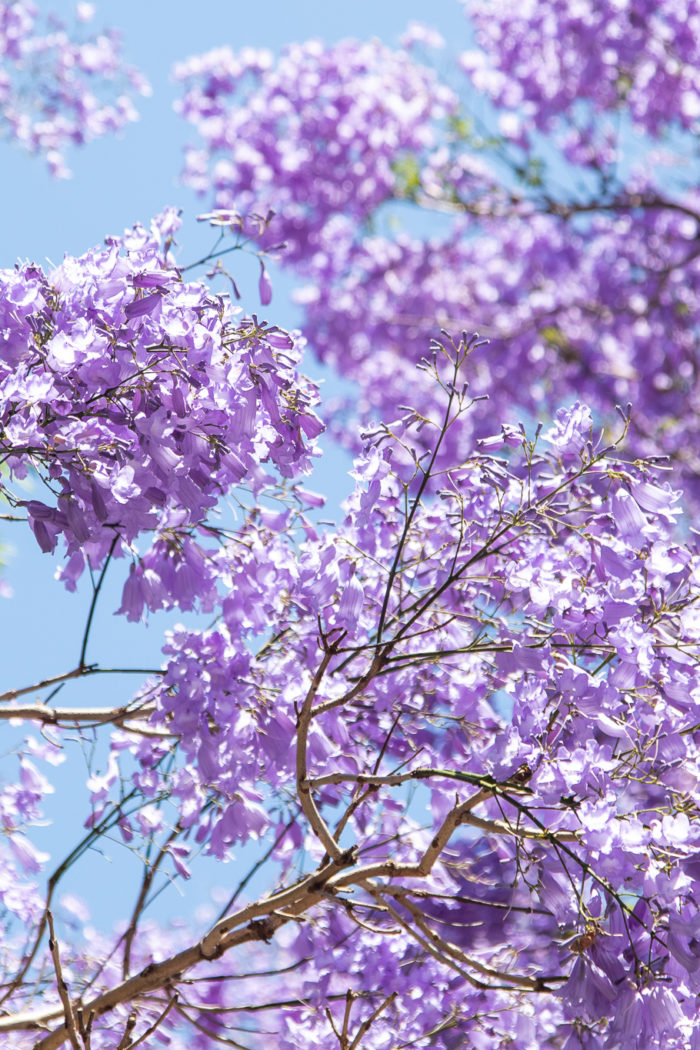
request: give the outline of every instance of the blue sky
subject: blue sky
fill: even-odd
[[[351,4],[313,0],[265,0],[258,4],[229,0],[200,0],[196,3],[157,0],[98,3],[94,26],[113,25],[122,29],[125,56],[149,76],[154,96],[139,101],[142,119],[118,137],[100,140],[70,154],[73,180],[58,182],[51,180],[39,160],[3,145],[2,199],[5,203],[0,230],[0,265],[11,265],[17,258],[58,259],[66,252],[77,253],[136,220],[145,221],[167,204],[177,204],[191,219],[200,206],[192,193],[177,184],[183,145],[192,135],[171,110],[178,88],[170,79],[171,65],[189,55],[228,43],[231,47],[264,46],[279,51],[285,44],[318,36],[331,43],[348,36],[364,39],[374,35],[393,45],[410,20],[426,20],[428,5],[419,0],[356,0]],[[437,0],[429,6],[429,19],[457,49],[467,45],[467,23],[457,0]],[[42,0],[38,7],[54,10],[69,21],[74,4]]]
[[[58,263],[65,253],[78,254],[136,221],[146,222],[167,204],[184,210],[180,258],[183,263],[198,257],[213,240],[194,217],[207,206],[177,181],[184,144],[194,135],[171,111],[178,90],[169,77],[173,62],[220,45],[281,47],[316,35],[329,43],[347,37],[378,37],[392,45],[411,19],[427,20],[441,31],[456,52],[469,45],[466,23],[458,0],[435,0],[429,7],[421,0],[356,0],[351,4],[313,0],[267,0],[256,4],[230,0],[119,0],[98,4],[94,26],[115,25],[122,30],[126,58],[145,72],[153,86],[153,97],[138,101],[142,119],[117,137],[97,141],[68,155],[74,178],[66,181],[52,181],[42,161],[0,141],[0,266],[12,266],[18,259]],[[52,579],[54,565],[16,525],[0,529],[0,541],[16,549],[5,570],[16,597],[0,601],[0,658],[3,670],[0,690],[24,686],[74,666],[90,596],[86,589],[72,596]],[[118,601],[121,564],[111,571],[103,603],[96,619],[90,657],[103,664],[158,665],[163,630],[157,617],[148,632],[111,615]],[[35,840],[57,860],[78,839],[84,809],[80,792],[69,785],[82,777],[75,764],[82,759],[77,749],[57,776],[57,792],[51,811],[58,823]],[[329,493],[333,515],[349,487],[347,457],[330,447],[312,485]],[[102,679],[85,682],[61,695],[61,703],[105,703],[127,698],[130,682]],[[109,897],[116,914],[128,904],[134,892],[122,854],[115,846]],[[293,328],[300,318],[289,297],[291,282],[277,278],[268,320]],[[97,887],[103,887],[102,867],[82,867],[71,887],[87,894],[94,908],[105,909]],[[239,276],[245,307],[261,312],[256,290],[258,270],[253,260],[242,260]],[[43,11],[54,10],[71,23],[74,4],[60,2],[36,4]],[[19,738],[5,725],[5,754]],[[309,373],[319,377],[319,367],[309,365]]]

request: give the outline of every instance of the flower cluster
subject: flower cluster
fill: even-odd
[[[47,758],[55,764],[63,761],[63,755],[50,744],[38,744],[33,738],[25,741],[24,750],[19,759],[19,773],[16,780],[5,785],[0,792],[0,827],[2,831],[2,844],[0,848],[0,899],[2,903],[4,936],[10,938],[13,923],[17,921],[25,926],[37,922],[41,914],[43,903],[35,878],[40,874],[48,856],[37,848],[28,836],[30,829],[43,821],[44,815],[42,805],[45,796],[55,791],[53,786],[32,760],[34,754],[41,758]]]
[[[111,30],[80,40],[78,31],[70,34],[60,20],[51,15],[45,28],[40,24],[37,7],[29,0],[0,3],[0,131],[25,149],[43,155],[53,176],[65,177],[71,174],[65,165],[64,154],[67,147],[118,131],[137,117],[131,94],[150,95],[149,83],[140,72],[124,63],[118,34]],[[77,8],[79,20],[86,23],[93,17],[94,9],[91,3],[78,3]]]
[[[11,477],[21,479],[34,470],[42,483],[41,499],[9,498],[25,507],[36,538],[43,551],[53,551],[62,536],[69,559],[61,574],[71,589],[87,565],[98,571],[109,554],[132,550],[140,532],[155,534],[149,550],[134,563],[124,591],[123,612],[137,620],[144,606],[155,610],[176,601],[190,609],[196,597],[206,606],[214,580],[205,545],[210,533],[197,531],[222,495],[241,482],[259,491],[271,478],[266,465],[287,478],[308,468],[311,444],[322,428],[310,407],[317,395],[294,371],[300,348],[286,332],[235,314],[227,300],[213,296],[204,285],[184,282],[162,243],[177,229],[177,216],[166,211],[149,231],[140,226],[77,259],[69,257],[50,275],[29,264],[0,273],[2,296],[0,328],[0,452]]]
[[[394,419],[419,388],[421,409],[426,413],[438,394],[434,385],[414,371],[437,324],[448,328],[469,325],[475,315],[491,344],[474,363],[473,390],[490,398],[471,418],[479,437],[491,432],[493,416],[513,423],[537,415],[576,392],[609,419],[617,404],[634,404],[631,439],[641,455],[666,453],[676,460],[697,499],[697,462],[693,451],[698,442],[697,324],[700,317],[700,270],[694,243],[700,221],[661,206],[641,208],[633,215],[596,218],[585,231],[569,228],[554,216],[536,214],[484,221],[478,237],[470,236],[471,222],[459,219],[446,236],[423,241],[410,236],[361,238],[348,254],[348,267],[340,274],[330,265],[321,266],[297,295],[306,307],[306,334],[319,356],[359,385],[360,396],[345,405],[365,419]],[[391,383],[376,383],[376,374],[392,375]]]
[[[341,819],[345,842],[362,848],[362,864],[393,874],[389,884],[363,876],[375,897],[349,896],[345,913],[334,904],[287,946],[290,966],[313,955],[314,968],[300,974],[299,996],[309,1005],[281,1016],[286,1046],[304,1037],[323,1046],[332,996],[381,988],[392,1005],[374,1036],[378,1047],[389,1030],[415,1035],[460,1004],[455,1031],[554,1047],[583,1027],[591,1034],[587,1047],[641,1047],[647,1038],[679,1049],[697,1027],[693,997],[685,991],[699,964],[693,927],[698,910],[692,882],[699,842],[693,808],[700,802],[700,759],[693,712],[700,630],[696,607],[700,569],[697,555],[672,537],[679,497],[650,473],[595,447],[590,410],[579,403],[560,413],[541,439],[551,451],[541,451],[523,434],[517,451],[510,428],[458,467],[440,471],[440,499],[423,501],[426,472],[405,458],[418,423],[408,421],[398,439],[389,427],[369,444],[355,466],[356,487],[340,530],[319,534],[309,525],[299,546],[290,542],[290,519],[282,531],[254,515],[218,558],[228,591],[219,624],[204,631],[179,629],[168,636],[164,677],[149,690],[152,728],[176,734],[187,764],[173,779],[159,772],[163,748],[132,744],[152,796],[169,791],[189,835],[222,859],[238,844],[278,834],[297,783],[300,750],[321,819]],[[443,862],[420,887],[401,878],[430,848],[461,800],[464,810]],[[418,1016],[411,1005],[416,972],[424,967],[439,993]],[[399,793],[412,784],[429,815],[408,811]],[[522,990],[540,979],[549,997],[542,1012]],[[292,855],[301,844],[322,863],[323,849],[309,832],[289,845]],[[481,980],[470,986],[444,970],[450,961]],[[454,396],[442,430],[463,425]],[[325,953],[334,960],[321,990],[317,968]],[[398,923],[410,938],[394,950],[389,933]],[[372,999],[356,1011],[359,1025],[379,1003]],[[373,937],[352,937],[371,914]],[[439,964],[424,955],[425,942],[440,946]],[[334,898],[343,898],[340,875]]]
[[[203,148],[187,151],[184,178],[196,191],[211,193],[217,208],[236,208],[241,212],[274,210],[279,216],[265,243],[286,242],[285,259],[308,263],[318,246],[318,233],[330,222],[341,240],[394,193],[398,181],[394,168],[397,159],[430,150],[434,141],[434,126],[457,104],[452,91],[440,84],[432,71],[399,52],[392,51],[374,40],[365,44],[347,40],[329,49],[314,40],[287,48],[275,65],[271,52],[246,49],[238,55],[223,47],[175,66],[175,77],[184,83],[185,93],[177,108],[182,117],[195,125],[203,140]]]
[[[480,49],[463,53],[461,61],[477,90],[485,93],[511,116],[521,136],[523,129],[551,131],[562,117],[571,120],[569,142],[581,148],[584,142],[601,138],[601,114],[627,112],[639,133],[659,137],[673,122],[688,130],[697,131],[700,106],[699,44],[700,8],[696,0],[635,0],[635,4],[603,0],[583,0],[573,5],[566,0],[529,1],[516,7],[499,5],[489,0],[461,0],[473,24]],[[579,120],[582,103],[589,103],[591,111],[583,123]]]
[[[306,310],[305,332],[315,353],[356,384],[357,392],[333,418],[336,436],[357,447],[354,422],[397,419],[404,404],[417,404],[415,365],[439,329],[479,328],[492,342],[472,381],[475,394],[489,393],[490,408],[471,417],[478,437],[490,433],[492,415],[511,423],[554,410],[573,388],[604,418],[612,418],[616,404],[635,404],[631,446],[641,455],[668,454],[679,466],[692,498],[698,498],[697,419],[698,234],[700,209],[692,181],[679,176],[670,191],[658,170],[658,158],[639,156],[622,165],[618,155],[575,155],[556,137],[546,147],[584,188],[563,195],[547,185],[542,136],[558,113],[571,131],[570,99],[590,97],[580,87],[587,84],[595,110],[615,106],[621,128],[615,141],[623,145],[636,121],[654,136],[675,122],[689,130],[696,65],[691,12],[657,4],[648,19],[628,6],[580,4],[571,12],[566,4],[529,5],[495,12],[492,4],[472,5],[478,40],[504,64],[491,95],[504,120],[512,104],[529,111],[540,138],[487,136],[469,116],[470,98],[459,109],[453,94],[407,56],[351,41],[325,50],[316,42],[292,50],[274,65],[270,56],[222,52],[192,59],[179,70],[189,87],[179,111],[199,128],[207,148],[191,155],[187,178],[200,191],[209,190],[219,206],[264,204],[278,212],[258,240],[262,247],[286,239],[280,259],[306,279],[296,296]],[[419,237],[427,219],[404,222],[406,200],[428,212],[433,233]],[[435,406],[435,387],[422,382],[420,410]],[[561,64],[553,75],[541,50]],[[371,77],[368,55],[376,49]]]

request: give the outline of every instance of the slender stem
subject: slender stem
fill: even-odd
[[[140,1037],[134,1042],[124,1042],[124,1046],[125,1050],[135,1050],[135,1048],[144,1043],[157,1029],[162,1024],[170,1010],[178,1003],[178,995],[176,991],[171,997],[167,1004],[158,1017]]]
[[[385,590],[377,630],[376,643],[378,647],[381,643],[386,617],[393,584],[413,520],[416,514],[423,495],[427,486],[443,440],[447,432],[453,401],[455,397],[455,385],[460,362],[458,354],[455,359],[453,371],[453,381],[450,387],[448,400],[438,438],[432,452],[428,466],[424,471],[418,490],[412,501],[404,522],[401,536],[397,545]]]
[[[85,667],[85,660],[89,636],[98,598],[104,581],[109,564],[116,546],[120,538],[117,533],[114,538],[106,557],[97,584],[93,586],[93,592],[83,637],[78,666],[81,668]]]
[[[180,272],[184,273],[192,269],[205,264],[215,259],[220,257],[242,249],[243,245],[233,245],[219,251],[213,251],[200,259],[184,267],[180,268]]]
[[[361,1024],[355,1037],[349,1047],[349,1050],[356,1050],[360,1045],[362,1040],[371,1026],[380,1014],[392,1004],[398,996],[398,992],[394,991],[388,996],[382,1002],[365,1021]]]
[[[152,864],[147,863],[147,856],[145,860],[145,869],[140,890],[127,928],[124,935],[124,947],[122,973],[125,979],[130,973],[131,953],[134,938],[136,934],[140,917],[145,907],[147,897],[154,879],[161,864],[168,852],[168,846],[172,844],[182,831],[181,826],[176,826],[161,847],[155,860]]]
[[[149,668],[102,668],[95,665],[85,665],[59,675],[44,679],[29,686],[6,691],[0,695],[0,702],[11,701],[28,693],[37,692],[45,688],[77,678],[93,675],[104,674],[132,674],[160,676],[164,673],[161,669]]]

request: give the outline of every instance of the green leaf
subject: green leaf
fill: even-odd
[[[397,195],[409,197],[414,196],[421,184],[420,175],[420,169],[416,155],[408,154],[395,162],[392,166],[393,173],[397,181],[397,185],[396,189]]]

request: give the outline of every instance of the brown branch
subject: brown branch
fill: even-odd
[[[8,690],[0,695],[0,702],[11,701],[21,696],[31,692],[39,691],[44,688],[94,673],[95,668],[92,666],[77,667],[71,671],[59,675],[44,679],[32,685],[14,690]]]
[[[395,990],[386,998],[360,1026],[356,1035],[349,1047],[349,1050],[357,1050],[363,1037],[380,1014],[393,1003],[398,994]]]
[[[49,929],[49,948],[54,965],[58,992],[62,1004],[65,1021],[66,1034],[74,1050],[80,1050],[75,1019],[67,985],[63,976],[58,943],[56,939],[52,913],[48,910],[47,917]]]
[[[145,869],[140,890],[127,928],[124,934],[123,975],[126,979],[130,971],[131,953],[133,941],[136,934],[140,917],[146,903],[146,899],[161,863],[169,853],[168,848],[182,832],[182,828],[177,824],[161,847],[155,860],[151,865],[144,859]]]
[[[133,787],[130,792],[92,827],[78,844],[55,869],[47,881],[46,903],[43,914],[37,926],[36,931],[18,972],[13,979],[5,988],[0,1003],[7,1001],[22,983],[38,951],[46,927],[48,915],[56,888],[64,874],[95,840],[99,838],[114,826],[127,804],[138,793]],[[31,1023],[31,1013],[29,1027],[46,1027],[39,1023],[35,1024]],[[49,1011],[47,1017],[56,1016]]]
[[[423,767],[401,774],[390,774],[379,776],[372,774],[350,774],[340,773],[328,774],[309,780],[310,787],[319,787],[330,784],[356,783],[366,786],[366,791],[352,800],[338,827],[344,826],[348,818],[355,809],[381,786],[398,786],[415,779],[454,778],[455,774],[451,771]],[[514,826],[505,821],[491,820],[464,813],[461,819],[462,823],[496,834],[508,834],[518,838],[563,842],[580,840],[581,830],[537,830]],[[498,784],[494,781],[494,793],[498,793]]]
[[[130,1042],[124,1043],[125,1050],[132,1050],[144,1042],[149,1036],[153,1034],[162,1023],[170,1011],[178,1003],[178,995],[175,991],[169,1001],[158,1017],[140,1037],[134,1043]],[[118,1045],[121,1047],[121,1043]]]
[[[135,1001],[151,992],[165,988],[183,973],[201,962],[212,961],[238,945],[255,941],[269,941],[279,928],[306,911],[323,898],[323,889],[308,889],[300,899],[288,908],[286,914],[260,912],[261,905],[257,907],[257,914],[265,914],[264,921],[249,920],[240,928],[223,935],[211,931],[204,940],[190,946],[160,963],[152,963],[143,970],[93,999],[84,1009],[98,1017],[112,1010],[118,1005]],[[42,1022],[56,1016],[56,1010],[48,1010],[45,1015],[16,1015],[0,1019],[0,1032],[40,1027]],[[36,1042],[34,1050],[57,1050],[69,1037],[68,1027],[64,1024]]]
[[[122,1038],[116,1048],[116,1050],[128,1050],[132,1046],[131,1039],[131,1035],[137,1023],[138,1017],[136,1011],[131,1011],[127,1020]]]
[[[312,718],[312,706],[322,680],[334,653],[334,648],[324,642],[325,650],[320,664],[309,688],[298,716],[297,727],[296,771],[297,791],[302,808],[312,828],[330,858],[335,860],[341,857],[343,852],[321,815],[311,794],[307,776],[307,756],[308,734]]]
[[[507,834],[520,839],[540,840],[562,842],[580,841],[581,835],[581,830],[569,831],[534,830],[512,825],[506,821],[484,819],[474,815],[470,815],[463,818],[463,823],[475,827],[493,834]]]
[[[174,735],[158,730],[154,730],[131,720],[145,718],[156,709],[152,706],[137,708],[126,705],[115,707],[85,708],[54,708],[47,704],[38,703],[22,705],[6,704],[0,706],[0,719],[10,719],[14,718],[35,721],[45,724],[56,725],[62,724],[79,725],[86,723],[96,726],[113,723],[138,734],[163,737]]]
[[[567,220],[579,215],[595,212],[620,212],[642,210],[665,210],[674,211],[692,218],[700,225],[700,212],[680,202],[667,199],[658,194],[647,195],[632,193],[606,200],[595,200],[584,202],[558,202],[546,196],[530,199],[511,194],[500,198],[493,208],[493,197],[470,201],[442,199],[425,194],[414,194],[410,199],[425,210],[440,211],[454,215],[468,213],[480,218],[493,218],[498,219],[518,215],[527,218],[536,212],[547,214]],[[524,206],[528,209],[525,215],[520,211]]]
[[[163,674],[163,670],[150,668],[101,668],[95,665],[87,665],[82,668],[78,667],[68,672],[42,680],[29,686],[7,691],[0,695],[0,702],[11,701],[29,693],[39,691],[50,686],[56,685],[73,679],[98,674],[139,674],[159,676]]]
[[[400,863],[390,860],[376,862],[357,868],[345,875],[341,873],[329,879],[328,886],[334,891],[355,883],[382,876],[392,878],[401,877],[424,878],[430,874],[435,863],[447,844],[452,834],[459,825],[464,822],[463,817],[493,794],[493,789],[485,788],[478,791],[463,803],[456,805],[448,814],[419,861],[413,864]]]
[[[296,822],[299,810],[288,822],[259,859],[252,865],[241,879],[233,892],[219,914],[217,921],[223,918],[234,905],[240,894],[247,884],[264,865]]]
[[[477,805],[498,792],[499,785],[483,787],[449,813],[417,864],[401,864],[390,860],[354,868],[345,874],[342,869],[355,864],[355,852],[348,851],[298,882],[217,922],[202,940],[161,962],[151,964],[83,1005],[84,1015],[96,1018],[123,1004],[132,1003],[156,991],[167,989],[197,964],[217,959],[236,946],[256,941],[269,941],[282,926],[299,919],[318,903],[347,886],[360,885],[404,928],[407,924],[396,908],[382,894],[382,887],[369,882],[375,877],[424,878],[429,875],[454,831]],[[43,1011],[0,1018],[0,1032],[44,1028],[62,1013],[53,1006]],[[409,928],[409,932],[425,950],[458,972],[475,987],[486,988],[491,986],[476,978],[454,957],[450,958],[419,930]],[[66,1022],[36,1042],[34,1050],[55,1050],[72,1037],[65,1008]],[[543,990],[534,977],[527,986],[532,991]],[[387,887],[387,897],[392,898],[395,887]]]
[[[343,1027],[339,1039],[341,1046],[341,1050],[347,1050],[348,1031],[354,994],[349,988],[346,994],[346,1000],[343,1021]],[[331,1022],[335,1032],[335,1026],[333,1023],[332,1016],[329,1011]]]
[[[489,985],[477,979],[465,969],[454,959],[446,958],[429,939],[411,927],[392,904],[382,899],[380,887],[374,885],[371,880],[366,880],[361,884],[375,899],[379,904],[383,903],[398,925],[407,933],[429,954],[442,964],[459,973],[472,987],[484,991],[489,989]]]
[[[261,917],[279,913],[283,910],[287,913],[309,894],[315,894],[322,890],[334,875],[354,861],[350,854],[343,854],[339,860],[334,860],[285,890],[269,896],[254,904],[249,905],[230,916],[224,918],[216,923],[200,943],[206,959],[216,957],[221,939],[238,926],[251,922]]]
[[[84,1044],[85,1050],[91,1050],[91,1032],[94,1015],[91,1013],[88,1014],[86,1023],[84,1012],[81,1007],[77,1007],[75,1011],[78,1025],[78,1029]]]
[[[499,970],[481,963],[478,959],[468,955],[456,946],[452,944],[431,928],[420,908],[412,902],[398,897],[400,903],[409,911],[417,925],[426,938],[430,939],[443,953],[456,959],[463,964],[471,967],[484,976],[499,980],[508,984],[531,991],[543,991],[541,979],[528,977]]]

